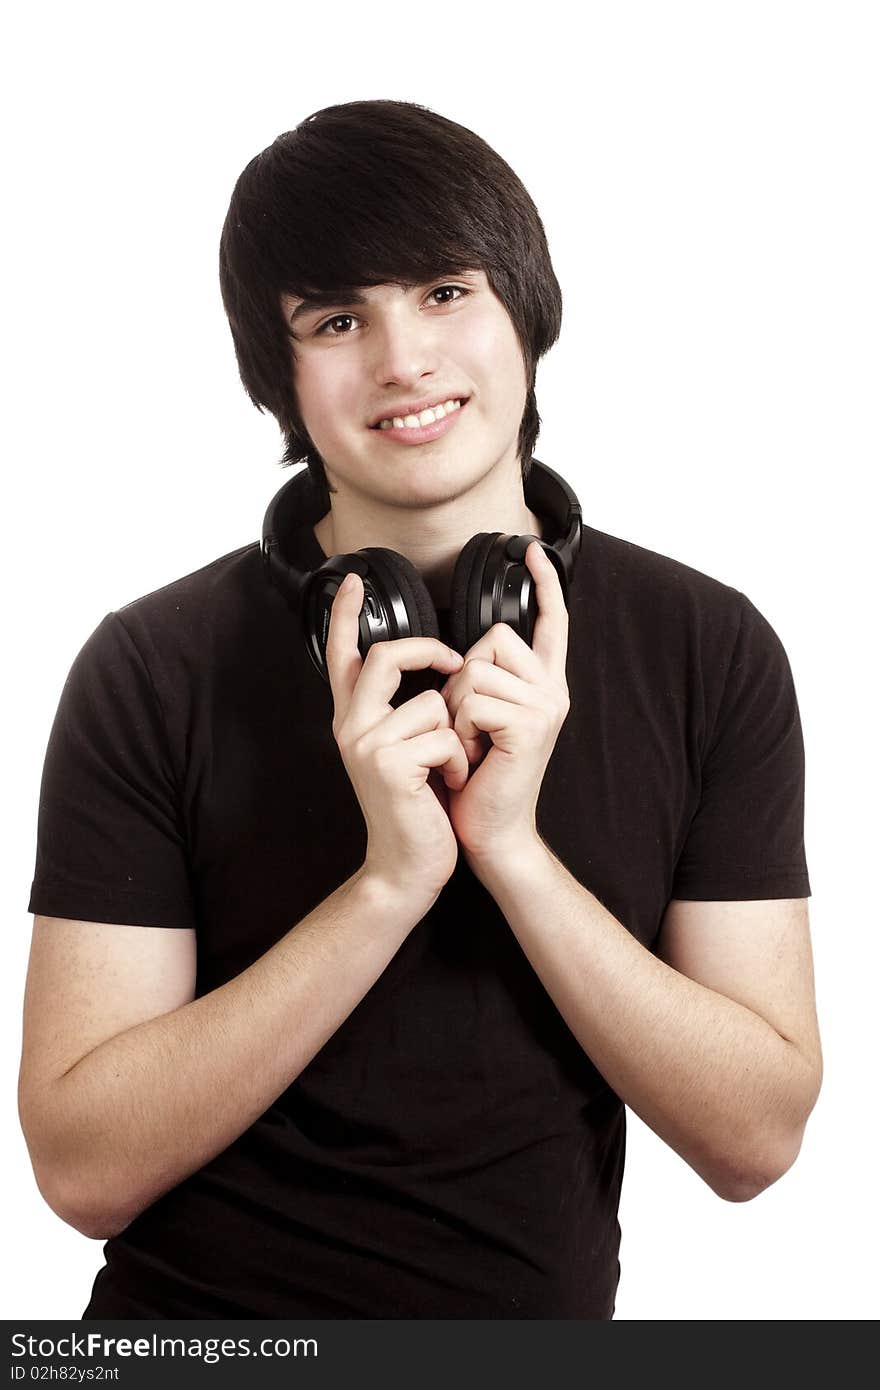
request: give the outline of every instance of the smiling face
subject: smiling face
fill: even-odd
[[[391,506],[428,506],[462,494],[498,465],[518,484],[522,476],[516,448],[528,390],[524,359],[512,321],[481,269],[413,286],[386,284],[365,289],[359,296],[314,305],[283,294],[282,304],[294,341],[293,385],[302,420],[322,459],[330,486]],[[379,418],[399,416],[403,407],[432,405],[452,399],[464,402],[436,424],[415,430],[375,427]]]

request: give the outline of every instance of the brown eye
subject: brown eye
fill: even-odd
[[[451,284],[440,286],[431,291],[432,296],[438,294],[445,290],[449,290],[458,291],[459,295],[463,297],[468,295],[471,292],[467,288]],[[458,302],[457,300],[447,299],[444,303],[451,303]]]
[[[340,314],[330,318],[316,330],[315,335],[318,336],[326,333],[330,326],[341,321],[348,321],[355,320],[356,316],[349,314]],[[345,336],[345,334],[338,334],[334,332],[328,336]]]

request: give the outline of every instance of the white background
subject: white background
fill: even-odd
[[[806,840],[825,1083],[794,1169],[750,1204],[727,1204],[630,1112],[618,1319],[865,1319],[877,1316],[876,1275],[877,719],[875,481],[878,459],[878,10],[873,4],[748,2],[419,7],[380,3],[362,8],[257,4],[27,5],[6,22],[3,137],[4,472],[4,840],[3,913],[6,929],[2,1117],[6,1318],[77,1318],[87,1302],[102,1249],[59,1221],[37,1193],[16,1113],[16,1089],[40,773],[52,719],[71,660],[105,613],[258,538],[265,504],[286,479],[276,421],[255,411],[241,387],[217,282],[218,237],[235,180],[250,158],[321,105],[376,96],[417,101],[477,131],[515,168],[539,207],[565,300],[562,336],[537,375],[542,428],[536,454],[571,479],[590,525],[683,561],[744,591],[780,634],[795,675],[807,755]]]

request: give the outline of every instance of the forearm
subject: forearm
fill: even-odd
[[[542,841],[502,863],[471,865],[497,902],[526,955],[578,1042],[615,1092],[719,1194],[733,1200],[753,1195],[778,1177],[794,1160],[813,1097],[810,1071],[802,1055],[765,1020],[737,1002],[688,978],[653,955],[565,868]]]
[[[52,1115],[53,1191],[62,1195],[54,1206],[71,1224],[96,1239],[114,1234],[160,1196],[206,1164],[245,1131],[297,1077],[378,979],[421,913],[359,870],[246,970],[222,986],[176,1010],[133,1027],[99,1045],[56,1082],[46,1110]]]

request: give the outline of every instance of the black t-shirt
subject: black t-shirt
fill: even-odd
[[[491,897],[460,858],[453,876],[366,995],[291,1086],[228,1149],[162,1197],[108,1242],[85,1317],[611,1318],[620,1270],[618,1208],[625,1150],[625,1108],[572,1035]],[[311,665],[294,616],[265,574],[254,542],[104,617],[74,660],[49,738],[41,789],[36,866],[28,911],[50,916],[197,931],[197,996],[237,976],[356,871],[367,849],[364,820],[332,736],[332,694]],[[566,867],[650,951],[670,898],[732,900],[810,896],[803,840],[804,752],[796,695],[786,654],[771,625],[742,593],[681,563],[586,526],[571,591],[567,674],[571,707],[547,769],[538,806],[538,831]],[[310,518],[284,541],[305,568],[324,560]]]

